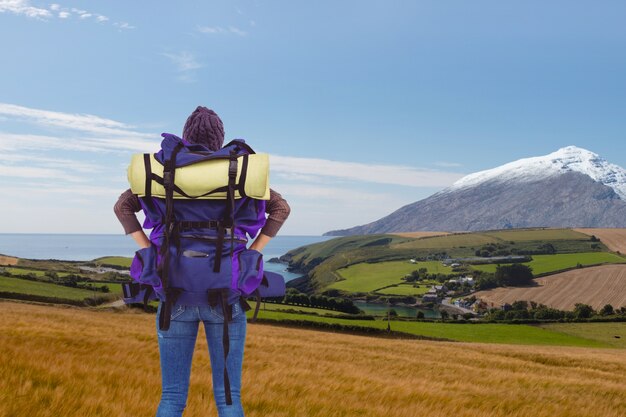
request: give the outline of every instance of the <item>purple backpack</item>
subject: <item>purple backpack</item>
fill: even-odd
[[[137,251],[129,270],[134,281],[123,286],[125,303],[135,303],[158,299],[162,302],[159,319],[159,328],[169,330],[171,312],[174,305],[220,305],[224,314],[224,353],[228,352],[228,321],[232,319],[232,304],[241,301],[247,311],[251,309],[243,297],[257,295],[257,304],[253,321],[258,313],[261,297],[279,297],[285,294],[285,282],[281,275],[263,271],[262,253],[245,248],[249,237],[255,237],[265,223],[265,201],[247,197],[244,192],[247,164],[246,155],[255,153],[242,139],[233,140],[218,151],[212,152],[202,145],[190,144],[174,135],[164,133],[161,149],[154,157],[163,167],[162,178],[151,171],[150,154],[144,154],[144,164],[146,171],[145,195],[139,198],[146,217],[143,227],[152,229],[150,236],[151,246]],[[229,160],[228,183],[208,193],[225,192],[226,199],[201,199],[196,195],[189,195],[175,184],[176,168],[216,159]],[[165,187],[165,198],[157,198],[151,194],[152,180]],[[237,179],[239,159],[243,160],[240,175]],[[226,375],[227,399],[230,393]]]

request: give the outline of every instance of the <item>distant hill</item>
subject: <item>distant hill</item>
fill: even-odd
[[[427,198],[405,206],[383,218],[368,224],[341,230],[330,231],[325,235],[336,236],[425,231],[472,231],[534,227],[576,227],[601,228],[626,227],[626,170],[605,160],[593,152],[570,145],[546,156],[523,159],[489,170],[471,174],[461,179],[450,187]]]

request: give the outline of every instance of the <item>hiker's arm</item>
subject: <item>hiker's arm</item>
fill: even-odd
[[[250,249],[253,249],[258,251],[261,252],[266,245],[271,239],[271,237],[266,235],[262,233],[260,233],[250,246]]]
[[[279,230],[290,214],[290,207],[285,199],[278,193],[270,188],[270,198],[266,205],[266,212],[268,215],[266,222],[261,231],[250,247],[252,249],[259,251],[261,251],[272,238],[275,237]]]
[[[126,234],[130,234],[136,243],[142,248],[150,246],[150,242],[143,230],[135,214],[137,212],[141,210],[141,205],[137,196],[132,193],[130,189],[129,189],[120,195],[114,207],[114,211],[123,227]]]
[[[139,230],[141,231],[132,232],[130,235],[138,245],[141,249],[149,247],[152,244],[143,230]]]

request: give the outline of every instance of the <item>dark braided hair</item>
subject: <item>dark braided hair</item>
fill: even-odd
[[[191,115],[187,119],[183,129],[183,138],[190,143],[204,145],[214,152],[222,147],[224,139],[224,129],[222,121],[214,111],[202,106],[198,106]]]

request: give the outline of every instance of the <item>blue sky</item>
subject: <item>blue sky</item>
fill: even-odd
[[[133,152],[151,151],[158,146],[160,132],[180,134],[187,115],[199,104],[213,108],[224,120],[227,139],[243,137],[258,150],[272,154],[272,187],[283,194],[293,208],[283,234],[314,234],[373,221],[408,203],[424,198],[467,174],[521,158],[546,154],[571,144],[588,149],[626,168],[626,24],[626,3],[619,1],[328,1],[306,2],[272,1],[70,1],[0,0],[0,179],[3,191],[0,209],[0,232],[117,233],[122,231],[112,212],[113,203],[126,187],[125,168]]]

